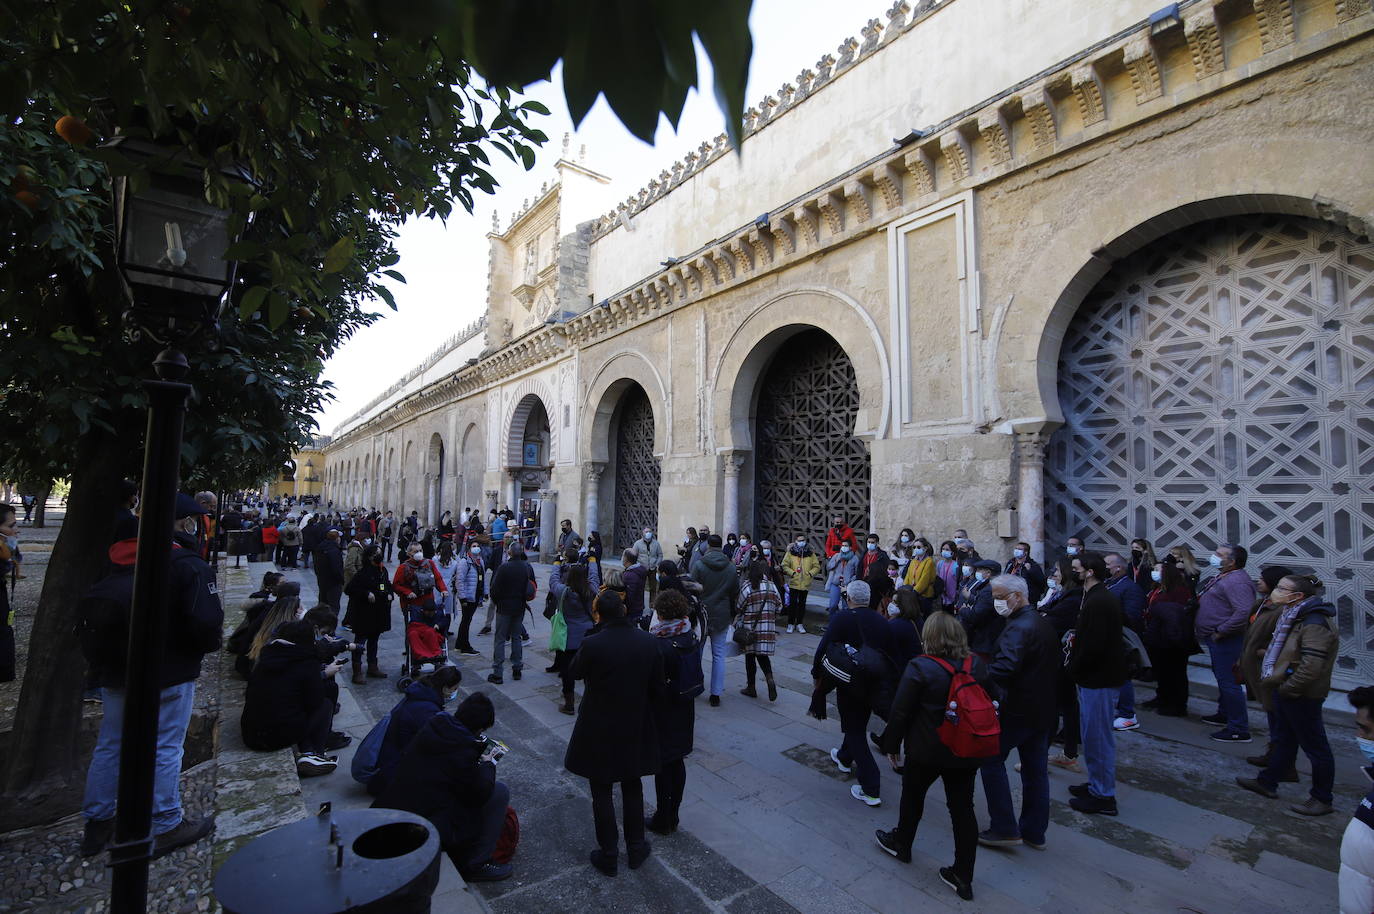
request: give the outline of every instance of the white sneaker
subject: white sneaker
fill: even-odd
[[[847,766],[840,761],[838,748],[832,748],[830,751],[830,758],[841,772],[848,773],[852,770],[850,766]]]
[[[795,625],[789,624],[786,628],[786,632],[790,634],[794,632]]]
[[[1113,728],[1117,731],[1122,731],[1135,730],[1140,728],[1137,718],[1133,716],[1128,718],[1124,717],[1115,718],[1113,722]]]
[[[856,799],[864,803],[870,807],[876,807],[881,805],[882,799],[866,795],[860,785],[856,784],[851,787],[851,795]]]

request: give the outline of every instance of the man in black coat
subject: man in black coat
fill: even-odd
[[[373,807],[400,809],[423,816],[435,826],[442,847],[467,882],[489,882],[510,878],[513,865],[495,863],[490,859],[502,832],[510,793],[506,784],[496,780],[495,762],[482,732],[495,724],[493,703],[480,691],[465,698],[452,715],[442,712],[433,715],[405,749],[392,775]]]
[[[1004,573],[1015,574],[1025,579],[1029,589],[1029,597],[1032,608],[1037,607],[1047,588],[1047,579],[1044,569],[1032,557],[1030,543],[1018,542],[1013,551],[1013,558],[1005,565]]]
[[[1013,572],[994,577],[990,583],[995,612],[1005,621],[989,674],[1004,694],[999,713],[1001,727],[1000,754],[981,767],[991,826],[979,835],[979,842],[988,846],[1028,845],[1042,850],[1049,819],[1048,749],[1051,732],[1056,720],[1055,690],[1063,653],[1053,628],[1030,601],[1028,581]],[[1014,748],[1019,754],[1022,783],[1022,807],[1019,821],[1015,818],[1005,761]]]
[[[330,606],[338,615],[344,583],[344,563],[340,531],[336,528],[329,528],[316,551],[316,564],[315,571],[320,602]]]
[[[1082,582],[1085,593],[1068,662],[1068,670],[1078,687],[1082,741],[1090,781],[1070,788],[1072,794],[1071,807],[1082,812],[1116,815],[1118,810],[1114,794],[1115,755],[1113,717],[1120,688],[1126,681],[1126,655],[1122,636],[1123,614],[1118,598],[1107,588],[1108,573],[1104,557],[1096,552],[1081,552],[1072,559],[1073,572]]]
[[[972,576],[960,598],[958,616],[967,631],[970,649],[990,662],[1003,626],[1003,620],[994,610],[990,579],[1000,571],[1000,566],[992,560],[977,559],[967,566]]]
[[[665,697],[664,663],[654,636],[629,624],[622,599],[613,591],[604,591],[594,602],[592,615],[599,628],[585,637],[572,664],[572,677],[585,681],[585,691],[565,756],[565,767],[570,773],[589,779],[598,848],[590,853],[591,864],[610,877],[618,870],[618,838],[612,793],[614,783],[620,783],[626,846],[630,869],[638,868],[651,853],[645,833],[641,777],[659,772],[661,762],[656,714]]]
[[[174,510],[173,553],[169,571],[166,641],[159,662],[161,696],[153,803],[154,858],[204,837],[214,828],[213,816],[198,820],[184,818],[179,789],[184,739],[192,712],[195,687],[204,654],[220,649],[223,614],[214,574],[200,555],[197,535],[202,509],[190,495],[178,494]],[[113,834],[125,703],[126,656],[132,607],[138,522],[132,519],[121,523],[109,552],[113,571],[90,589],[78,607],[82,645],[94,682],[103,689],[103,718],[88,772],[83,813],[87,821],[80,853],[90,857],[104,850]]]
[[[521,680],[523,665],[523,649],[521,633],[521,622],[528,603],[534,596],[535,575],[522,546],[514,542],[509,548],[507,560],[493,573],[490,589],[490,599],[494,608],[493,671],[487,678],[492,684],[502,684],[506,645],[510,641],[512,676],[514,680]]]

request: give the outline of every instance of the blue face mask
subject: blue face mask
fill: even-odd
[[[1372,764],[1374,764],[1374,741],[1357,736],[1356,741],[1357,745],[1364,757]]]
[[[941,554],[944,559],[949,559],[953,557],[952,551],[948,550],[942,550]]]

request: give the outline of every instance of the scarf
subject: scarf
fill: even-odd
[[[938,576],[944,584],[942,597],[943,603],[947,605],[955,602],[957,590],[957,578],[959,563],[955,560],[939,559],[936,564]]]
[[[649,632],[656,637],[669,638],[691,631],[691,620],[687,618],[668,620],[656,620],[651,624]]]
[[[1274,667],[1295,621],[1304,607],[1317,598],[1313,596],[1305,598],[1285,607],[1278,621],[1273,635],[1264,655],[1261,672],[1264,679],[1272,675]]]

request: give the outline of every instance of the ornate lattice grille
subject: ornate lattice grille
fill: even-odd
[[[783,542],[803,531],[819,549],[833,510],[842,512],[856,532],[869,529],[871,463],[867,447],[852,434],[860,401],[853,365],[842,347],[824,331],[810,330],[791,338],[777,353],[762,380],[757,403],[754,536]]]
[[[654,416],[648,397],[642,388],[636,386],[627,391],[621,402],[619,423],[616,436],[614,549],[616,553],[632,545],[640,536],[644,527],[657,528],[660,469],[659,464],[653,453],[654,437]]]
[[[1323,222],[1276,216],[1214,220],[1171,235],[1117,265],[1081,307],[1062,346],[1058,390],[1067,424],[1054,435],[1047,454],[1048,532],[1055,543],[1074,532],[1104,546],[1125,546],[1133,536],[1145,536],[1162,548],[1184,543],[1203,556],[1216,542],[1236,542],[1250,549],[1250,569],[1276,563],[1320,575],[1336,608],[1343,642],[1336,675],[1348,685],[1374,677],[1374,364],[1374,245]]]

